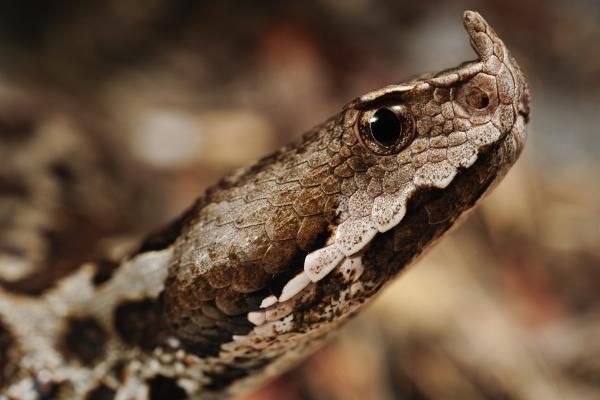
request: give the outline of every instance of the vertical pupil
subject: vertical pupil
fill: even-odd
[[[369,121],[370,126],[373,137],[376,141],[385,146],[389,146],[396,143],[402,131],[402,123],[394,112],[386,108],[382,108],[375,112]]]

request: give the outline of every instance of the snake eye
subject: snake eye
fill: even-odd
[[[402,123],[397,115],[389,109],[385,108],[381,108],[374,113],[369,120],[370,128],[373,138],[383,146],[389,147],[395,143],[401,136],[403,127]]]
[[[362,144],[374,153],[382,155],[387,155],[397,153],[406,147],[414,137],[414,125],[405,107],[401,106],[395,106],[391,107],[385,107],[373,110],[369,110],[362,113],[359,119],[358,126],[358,135]]]

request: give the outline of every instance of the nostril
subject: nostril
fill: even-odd
[[[479,88],[473,87],[466,95],[466,101],[469,106],[475,109],[481,110],[487,108],[490,102],[489,96]]]

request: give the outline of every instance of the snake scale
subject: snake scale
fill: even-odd
[[[54,223],[52,202],[36,189],[44,186],[59,197],[73,175],[83,168],[100,175],[97,159],[82,157],[84,144],[66,146],[54,135],[54,148],[39,146],[36,129],[23,137],[26,126],[0,131],[3,171],[0,175],[0,386],[2,399],[127,399],[228,398],[244,393],[283,371],[315,349],[352,316],[387,283],[442,236],[502,178],[517,159],[525,143],[530,99],[527,84],[520,68],[496,33],[478,13],[466,10],[463,21],[478,59],[435,74],[426,74],[409,81],[374,90],[348,103],[339,113],[304,135],[301,140],[225,177],[194,203],[181,217],[162,230],[147,237],[139,246],[116,262],[83,254],[89,261],[58,275],[48,251],[48,235],[40,235],[41,227]],[[91,208],[104,197],[70,193],[86,199]],[[28,148],[24,154],[14,149],[16,145]],[[92,178],[102,186],[102,176]]]

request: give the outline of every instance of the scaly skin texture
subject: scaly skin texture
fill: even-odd
[[[54,397],[116,396],[120,398],[149,398],[194,396],[200,398],[225,398],[242,393],[281,372],[313,350],[387,283],[439,238],[497,182],[515,162],[525,142],[525,124],[528,120],[529,94],[523,74],[500,39],[477,12],[465,12],[464,23],[479,59],[440,73],[373,91],[347,104],[340,113],[305,135],[302,140],[224,178],[172,225],[151,237],[119,264],[88,263],[43,291],[27,296],[8,283],[0,294],[0,361],[5,360],[0,382],[8,396],[33,399],[41,393]],[[394,113],[402,129],[389,143],[377,135],[373,123],[382,109]]]

